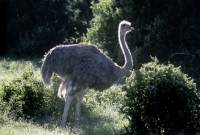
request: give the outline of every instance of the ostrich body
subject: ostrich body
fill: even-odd
[[[62,127],[66,127],[67,118],[70,105],[74,97],[77,97],[76,112],[75,121],[78,122],[80,121],[81,109],[81,103],[83,99],[84,94],[84,90],[86,87],[95,89],[100,91],[110,87],[116,81],[120,78],[129,74],[129,72],[132,68],[133,64],[132,56],[125,41],[125,35],[129,32],[134,29],[128,21],[123,21],[119,24],[118,33],[119,43],[125,58],[125,63],[123,67],[119,66],[115,63],[99,49],[92,45],[75,44],[73,45],[63,45],[57,46],[51,49],[45,57],[44,62],[41,68],[42,79],[45,86],[50,86],[50,79],[53,73],[54,72],[64,80],[60,85],[58,92],[58,96],[65,99],[65,104],[61,126]]]

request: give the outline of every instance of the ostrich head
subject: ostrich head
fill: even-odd
[[[117,29],[121,32],[119,33],[125,33],[125,34],[135,29],[133,28],[135,27],[131,27],[131,23],[127,21],[121,21],[119,25],[119,29]]]

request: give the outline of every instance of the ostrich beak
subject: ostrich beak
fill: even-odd
[[[131,27],[131,31],[134,30],[136,29],[133,27]]]

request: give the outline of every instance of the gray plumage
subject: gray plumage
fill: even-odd
[[[77,44],[71,45],[63,45],[57,46],[51,49],[44,58],[44,62],[41,68],[41,72],[43,81],[46,86],[50,86],[50,79],[53,73],[54,72],[64,80],[60,87],[59,86],[58,96],[66,99],[69,97],[73,97],[76,95],[81,95],[82,98],[84,94],[77,94],[82,92],[86,87],[93,88],[100,91],[110,87],[111,85],[121,77],[128,74],[131,69],[133,65],[132,57],[127,45],[125,41],[125,34],[134,29],[128,21],[123,21],[119,24],[118,33],[120,46],[124,55],[125,63],[123,67],[119,66],[115,63],[99,49],[92,45]],[[66,117],[63,112],[63,121],[62,127],[66,125]],[[68,108],[64,112],[68,114]],[[66,103],[67,105],[67,100]],[[64,107],[67,108],[69,107]]]
[[[47,86],[50,85],[50,78],[53,72],[54,72],[62,78],[64,79],[68,77],[70,77],[70,81],[72,81],[72,86],[75,86],[85,88],[87,87],[96,89],[97,90],[102,90],[107,88],[111,86],[118,78],[119,77],[117,73],[119,71],[120,67],[93,45],[70,45],[66,46],[64,45],[60,45],[62,46],[57,46],[49,51],[49,52],[45,58],[44,65],[43,63],[42,73],[44,82]],[[77,89],[70,94],[75,94],[81,89]],[[43,67],[47,65],[49,65],[47,67]]]

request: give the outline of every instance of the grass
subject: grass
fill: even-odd
[[[112,125],[115,124],[114,120],[112,124],[112,120],[102,121],[98,121],[94,122],[94,121],[95,120],[86,122],[86,118],[84,121],[83,119],[84,123],[80,126],[76,127],[69,127],[64,130],[60,129],[57,123],[60,123],[56,117],[52,118],[49,117],[50,120],[47,121],[52,123],[42,123],[27,121],[23,119],[19,120],[16,121],[11,118],[9,118],[6,116],[1,115],[0,122],[0,134],[3,135],[12,135],[27,134],[25,135],[39,134],[43,135],[44,134],[65,134],[76,135],[74,134],[81,135],[91,135],[95,134],[96,135],[100,135],[104,134],[105,135],[117,134],[120,132],[116,129],[120,128],[116,125],[117,126]]]
[[[29,60],[16,60],[8,58],[0,58],[0,82],[4,81],[8,81],[12,80],[12,78],[16,76],[20,76],[23,72],[23,70],[28,64],[32,63],[34,65],[35,69],[36,70],[35,75],[39,77],[38,78],[40,77],[40,73],[39,68],[40,61],[39,59]]]
[[[102,92],[91,90],[87,90],[83,100],[82,111],[82,118],[81,125],[77,126],[74,125],[74,108],[75,104],[73,103],[71,107],[69,119],[69,125],[65,130],[61,130],[59,127],[61,120],[62,115],[62,111],[59,113],[54,113],[53,111],[51,115],[39,116],[35,116],[28,119],[22,118],[17,118],[9,112],[7,111],[8,109],[4,108],[4,110],[0,109],[0,135],[15,135],[22,134],[29,135],[36,134],[41,135],[45,134],[52,135],[56,134],[63,135],[61,134],[78,135],[109,135],[120,134],[124,132],[124,128],[128,123],[127,119],[123,119],[123,115],[119,111],[120,106],[123,101],[123,97],[124,93],[120,90],[120,85],[114,85],[109,89]],[[10,82],[13,78],[22,75],[24,68],[31,63],[34,65],[34,76],[39,79],[41,79],[40,74],[40,59],[28,60],[14,60],[7,58],[0,58],[0,83]],[[64,102],[62,102],[60,98],[55,99],[61,102],[59,102],[64,108]],[[0,96],[0,103],[3,104],[1,98]],[[0,91],[1,96],[2,91]],[[6,107],[9,108],[9,106]]]
[[[81,125],[76,127],[73,123],[73,119],[74,115],[71,116],[70,120],[71,124],[69,124],[69,127],[64,130],[59,129],[59,125],[61,121],[61,114],[49,116],[44,117],[46,118],[31,121],[33,120],[20,119],[16,120],[8,115],[7,114],[1,115],[0,120],[0,134],[2,135],[27,134],[25,135],[39,134],[43,135],[44,134],[56,134],[85,135],[109,135],[120,134],[125,125],[129,122],[123,119],[122,115],[118,113],[118,109],[113,106],[110,105],[103,107],[98,106],[98,105],[89,112],[86,110],[87,108],[84,104],[86,102],[83,102],[83,110],[82,117],[82,121]]]

